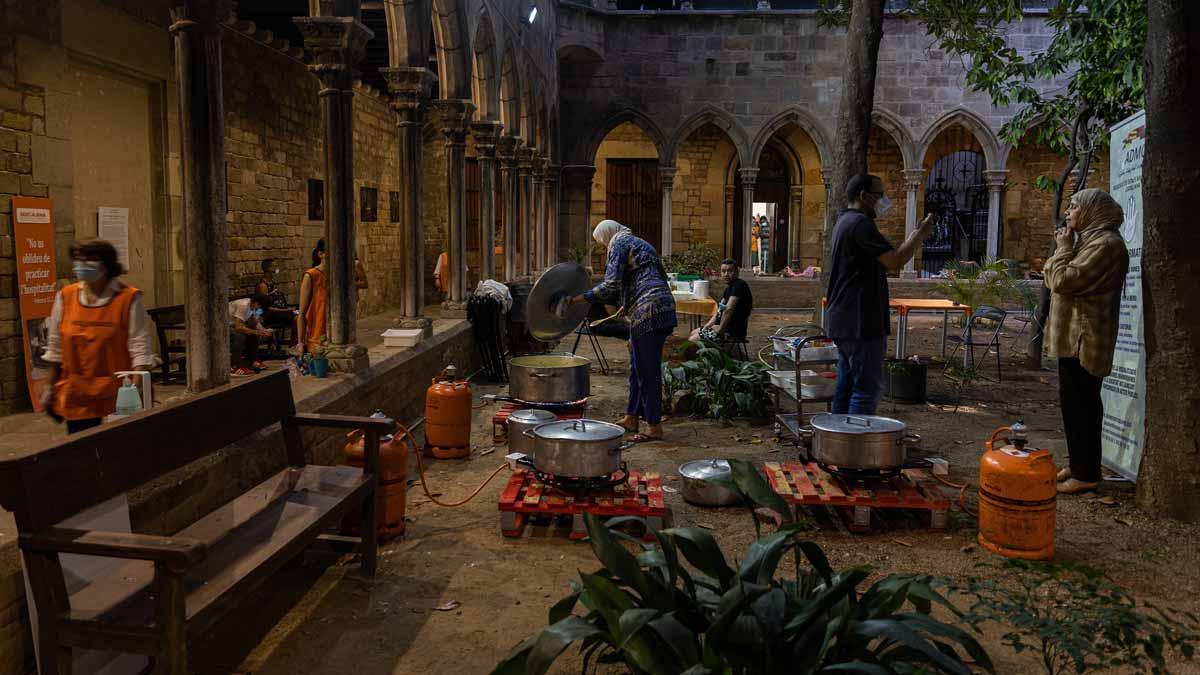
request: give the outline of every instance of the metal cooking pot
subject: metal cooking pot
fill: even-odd
[[[881,416],[820,414],[811,418],[812,430],[806,430],[806,435],[812,435],[812,458],[820,464],[834,466],[843,470],[884,470],[902,467],[906,462],[908,446],[922,441],[919,435],[906,432],[906,424],[898,420]]]
[[[587,398],[590,392],[590,360],[583,357],[568,354],[520,355],[509,360],[510,395],[517,399],[534,402],[573,402]]]
[[[509,447],[512,452],[518,452],[528,455],[533,455],[533,444],[530,436],[526,436],[524,432],[535,428],[539,425],[555,421],[558,417],[549,411],[538,409],[525,409],[512,412],[507,420],[507,434]]]
[[[685,500],[691,503],[703,506],[725,506],[739,503],[742,499],[740,493],[709,481],[714,478],[731,479],[731,469],[727,460],[711,459],[713,460],[698,460],[686,463],[679,467],[679,473],[683,480],[682,494]]]
[[[552,421],[525,431],[525,435],[533,439],[532,459],[535,467],[540,472],[566,478],[598,478],[612,475],[621,468],[621,453],[633,444],[620,442],[625,429],[618,425],[596,420],[584,419]]]

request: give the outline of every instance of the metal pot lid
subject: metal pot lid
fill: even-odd
[[[731,469],[727,460],[721,459],[705,459],[688,462],[679,467],[680,475],[688,479],[706,480],[716,478],[731,478]]]
[[[589,311],[589,303],[582,303],[566,307],[563,317],[555,313],[555,307],[560,298],[579,295],[590,289],[590,279],[583,267],[573,262],[562,262],[545,271],[530,290],[526,306],[526,313],[528,332],[534,338],[543,342],[553,342],[569,334],[585,320]]]
[[[609,441],[621,438],[626,430],[621,426],[603,421],[588,419],[575,419],[573,420],[561,420],[538,425],[532,432],[536,437],[552,440],[598,441]]]
[[[539,409],[523,409],[512,412],[509,416],[509,422],[516,422],[521,424],[534,425],[539,425],[557,420],[557,416],[548,411]]]
[[[892,418],[870,415],[850,415],[825,413],[813,416],[810,423],[814,429],[829,432],[858,435],[866,434],[904,432],[908,426],[903,422]]]
[[[568,354],[545,354],[543,355],[529,355],[514,357],[509,360],[510,365],[526,368],[546,369],[553,368],[572,368],[590,365],[590,360],[584,357]]]

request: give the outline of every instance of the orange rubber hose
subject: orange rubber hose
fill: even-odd
[[[397,428],[404,438],[411,451],[416,457],[421,486],[424,493],[434,504],[444,507],[451,508],[461,506],[469,502],[477,496],[503,469],[507,467],[507,463],[503,463],[467,497],[457,502],[448,503],[437,500],[428,488],[420,452],[413,440],[413,435],[405,425],[397,423]]]
[[[941,483],[951,488],[959,490],[958,504],[963,511],[970,515],[977,517],[977,512],[971,511],[967,506],[965,500],[966,490],[970,487],[970,483],[957,484],[942,478],[937,474],[931,472],[928,474]]]

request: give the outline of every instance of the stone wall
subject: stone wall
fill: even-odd
[[[399,190],[399,155],[396,116],[385,97],[359,86],[354,99],[354,147],[357,233],[356,244],[360,259],[366,267],[369,288],[359,291],[358,312],[360,316],[370,315],[388,308],[398,307],[402,301],[402,234],[399,209],[392,213],[390,194]],[[377,205],[375,221],[367,222],[361,209],[361,191],[363,187],[376,189]]]
[[[422,155],[422,216],[424,228],[424,299],[426,304],[440,304],[444,299],[444,295],[438,291],[434,279],[437,258],[443,252],[448,250],[448,227],[446,149],[444,136],[431,125],[425,125]]]

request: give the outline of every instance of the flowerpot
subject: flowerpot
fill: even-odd
[[[884,395],[889,401],[909,403],[922,403],[926,402],[928,360],[917,361],[892,359],[886,359],[883,377]]]
[[[323,378],[327,376],[329,367],[329,360],[325,357],[321,357],[319,358],[312,358],[309,360],[308,367],[310,374],[319,378]]]

